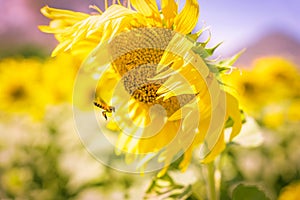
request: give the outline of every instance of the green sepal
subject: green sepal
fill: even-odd
[[[211,48],[207,48],[205,49],[207,53],[211,56],[212,56],[215,51],[223,42],[221,42],[219,43],[213,47]]]
[[[245,51],[245,49],[242,49],[242,50],[230,58],[226,59],[221,61],[216,64],[218,68],[225,69],[225,68],[227,69],[231,69],[233,64],[237,61],[237,60]]]
[[[197,41],[199,37],[200,37],[202,33],[210,29],[208,28],[210,27],[206,27],[201,29],[195,33],[191,33],[187,35],[188,37],[194,41]]]
[[[210,54],[205,50],[207,49],[204,49],[201,45],[200,43],[200,45],[196,44],[197,46],[192,47],[192,51],[197,54],[203,59],[204,59],[210,56]]]

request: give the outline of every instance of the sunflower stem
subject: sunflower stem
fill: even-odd
[[[207,164],[208,180],[207,179],[208,183],[208,189],[209,199],[212,200],[217,200],[216,190],[215,175],[215,168],[214,161],[211,162]]]

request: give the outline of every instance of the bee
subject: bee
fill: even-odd
[[[106,113],[110,113],[115,112],[115,107],[111,106],[108,106],[103,100],[98,97],[97,98],[94,102],[94,104],[95,106],[100,108],[104,110],[105,111],[102,111],[103,118],[104,117],[107,121],[107,117]]]

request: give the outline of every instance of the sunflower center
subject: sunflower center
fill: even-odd
[[[159,104],[164,107],[166,111],[168,116],[170,116],[176,111],[186,104],[196,96],[194,95],[180,95],[172,97],[163,101],[163,99],[159,98],[158,90],[167,79],[154,80],[148,80],[157,75],[156,70],[158,64],[163,54],[163,50],[155,49],[139,49],[125,54],[121,56],[113,62],[114,69],[119,73],[122,77],[123,84],[127,92],[135,99],[140,102],[145,103],[150,105]]]
[[[157,70],[153,67],[155,66],[159,63],[164,52],[164,50],[160,49],[137,49],[132,51],[131,51],[124,54],[118,57],[113,63],[113,65],[115,69],[121,76],[135,68],[138,68],[145,65],[147,66],[143,68],[143,70],[147,70],[147,73],[151,73],[152,77],[155,75],[155,70]]]
[[[13,101],[18,101],[16,100],[24,99],[26,95],[26,91],[25,91],[24,87],[21,86],[17,86],[13,88],[12,89],[10,92],[10,96]]]
[[[251,93],[255,92],[255,86],[250,82],[244,82],[243,86],[246,92],[247,93]]]
[[[156,102],[156,98],[158,97],[157,92],[156,94],[157,91],[164,81],[164,80],[149,81],[149,79],[154,77],[156,74],[156,65],[152,65],[146,64],[148,65],[144,65],[137,67],[134,68],[123,75],[123,83],[126,90],[132,97],[140,101],[141,102],[148,103],[152,104]]]
[[[195,97],[195,95],[181,95],[172,97],[163,101],[163,98],[158,98],[160,94],[156,94],[158,90],[167,79],[164,79],[152,81],[150,79],[157,75],[156,69],[162,57],[170,42],[173,38],[175,33],[171,29],[155,28],[139,28],[124,33],[117,36],[111,41],[109,49],[113,59],[112,65],[114,69],[122,78],[123,83],[126,90],[131,96],[133,98],[142,103],[149,104],[149,105],[158,104],[162,105],[165,109],[168,116],[172,115],[177,110]]]

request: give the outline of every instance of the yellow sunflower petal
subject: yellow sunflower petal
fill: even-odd
[[[109,130],[116,131],[120,131],[120,129],[117,123],[112,119],[107,123],[106,128],[108,128]]]
[[[50,19],[56,20],[60,20],[64,26],[72,25],[88,17],[89,15],[84,13],[67,10],[52,8],[46,6],[41,9],[41,13],[45,16]]]
[[[194,149],[192,144],[185,152],[184,155],[184,157],[180,164],[179,168],[180,168],[182,172],[186,171],[187,167],[188,167],[192,157],[193,149]]]
[[[176,136],[176,134],[178,130],[178,123],[173,123],[167,122],[161,130],[153,136],[148,138],[143,138],[139,139],[139,147],[140,153],[143,153],[156,152],[160,150],[168,145],[173,141]]]
[[[178,11],[178,7],[177,3],[173,0],[162,0],[162,11],[166,25],[166,28],[171,28],[174,22],[174,18],[176,17]]]
[[[96,96],[100,97],[102,99],[106,102],[109,102],[113,95],[113,90],[106,88],[115,88],[118,83],[118,81],[120,81],[118,77],[114,76],[114,73],[112,67],[110,67],[104,72],[102,77],[99,79],[96,91]]]
[[[119,32],[127,28],[131,27],[132,20],[141,18],[142,16],[136,12],[119,5],[112,5],[101,15],[90,15],[82,13],[75,12],[45,7],[42,11],[44,15],[52,20],[48,26],[40,26],[41,30],[47,33],[53,33],[60,43],[53,52],[52,55],[54,56],[64,51],[72,50],[71,51],[75,56],[79,56],[74,53],[81,53],[78,55],[84,58],[91,52],[89,51],[94,48],[102,41],[102,42],[112,37]],[[89,43],[87,48],[81,48],[85,45],[81,45],[82,42],[86,44]],[[70,20],[65,20],[69,16],[75,16]],[[139,20],[139,22],[143,22],[143,20]]]
[[[133,7],[139,12],[145,16],[148,17],[152,17],[156,19],[160,19],[160,16],[157,5],[155,0],[131,0],[130,2]]]
[[[188,114],[194,110],[198,111],[197,110],[197,105],[198,107],[197,102],[195,98],[194,100],[191,100],[193,101],[185,105],[173,113],[168,119],[168,121],[174,121],[179,120],[183,118],[188,115]]]
[[[237,99],[228,93],[226,93],[226,98],[227,110],[228,114],[232,119],[234,122],[233,126],[232,127],[232,131],[230,136],[230,140],[231,140],[240,132],[242,125],[242,121],[241,116]]]
[[[211,152],[200,162],[205,163],[206,163],[206,164],[211,162],[224,150],[226,145],[225,146],[224,136],[224,132],[222,132],[217,142]]]
[[[168,169],[170,164],[171,164],[171,160],[169,156],[168,159],[167,157],[164,161],[164,166],[157,175],[157,177],[161,177],[165,175]]]
[[[175,28],[174,30],[183,34],[187,34],[191,32],[193,30],[197,23],[199,14],[199,6],[197,0],[187,0],[185,5],[183,9],[175,18],[174,24]]]

